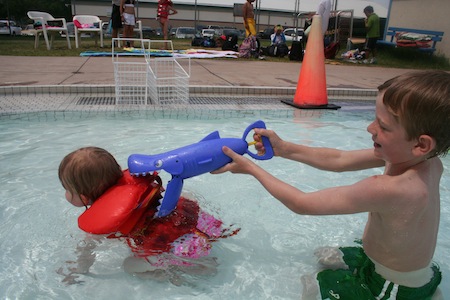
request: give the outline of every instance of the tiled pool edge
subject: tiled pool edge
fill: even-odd
[[[0,97],[15,96],[29,96],[45,94],[54,94],[101,95],[110,95],[115,93],[115,85],[44,85],[42,86],[4,86],[0,87]],[[204,94],[213,95],[242,96],[289,97],[294,97],[296,88],[292,87],[287,87],[239,86],[189,86],[189,93],[193,95],[200,95]],[[337,88],[328,88],[327,90],[329,99],[364,100],[375,100],[377,93],[377,89],[359,89]]]
[[[0,119],[21,119],[58,118],[68,113],[78,113],[80,117],[101,114],[123,115],[152,117],[157,115],[172,116],[180,116],[216,118],[216,116],[231,116],[230,114],[241,116],[248,114],[263,114],[277,116],[285,116],[291,113],[293,107],[282,103],[281,100],[290,100],[294,98],[295,88],[265,87],[201,86],[190,86],[189,103],[179,103],[171,105],[139,104],[115,104],[115,85],[68,85],[66,86],[18,86],[0,87]],[[376,90],[353,89],[328,89],[328,99],[330,103],[336,103],[343,102],[347,103],[346,107],[365,107],[373,105],[377,92]],[[83,102],[83,98],[89,100]]]

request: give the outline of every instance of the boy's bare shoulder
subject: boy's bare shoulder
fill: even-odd
[[[443,170],[443,165],[439,158],[434,158],[418,164],[397,175],[383,175],[378,178],[380,190],[385,191],[386,198],[395,201],[396,205],[406,205],[410,206],[414,204],[418,208],[427,206],[430,199],[434,198],[434,194],[438,193],[440,180]]]
[[[417,212],[427,207],[432,199],[438,199],[439,183],[443,168],[440,160],[437,157],[436,160],[432,159],[421,164],[410,168],[398,174],[387,174],[371,176],[356,183],[350,187],[352,196],[361,208],[363,210],[388,214],[394,213],[401,210],[405,207],[413,208]]]

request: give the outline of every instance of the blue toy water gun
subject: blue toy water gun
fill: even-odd
[[[163,170],[171,174],[172,177],[168,184],[163,198],[156,214],[157,217],[164,217],[171,213],[176,206],[181,193],[184,179],[189,178],[213,171],[231,162],[231,158],[224,154],[222,150],[222,146],[227,146],[240,155],[246,153],[252,157],[259,160],[266,160],[273,157],[273,150],[268,138],[263,136],[261,140],[265,148],[265,153],[262,154],[249,152],[248,146],[256,143],[255,141],[247,143],[246,138],[249,132],[255,128],[266,128],[265,123],[261,119],[248,126],[243,135],[242,139],[236,138],[220,138],[218,131],[212,132],[199,142],[160,154],[152,155],[133,154],[128,157],[128,166],[130,174],[137,176],[145,176],[159,170]]]

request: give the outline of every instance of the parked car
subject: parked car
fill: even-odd
[[[267,28],[259,32],[258,37],[261,39],[270,39],[271,36],[274,32],[274,28],[272,27],[268,28]]]
[[[21,31],[21,35],[24,36],[34,36],[36,31],[33,24],[29,24],[24,28],[25,29]]]
[[[16,36],[17,35],[21,35],[21,27],[17,26],[15,22],[13,21],[4,20],[0,20],[0,34],[4,34]]]
[[[216,33],[217,32],[213,29],[203,29],[201,35],[202,33],[202,37],[206,37],[213,38]]]
[[[196,33],[195,28],[191,27],[178,27],[175,33],[175,38],[187,39],[187,38],[191,39],[194,38]]]
[[[206,29],[215,29],[213,30],[224,28],[222,26],[214,25],[208,25]]]
[[[304,30],[300,28],[287,28],[283,31],[286,39],[286,41],[301,41],[304,34]]]
[[[142,26],[142,30],[143,36],[144,38],[148,38],[156,36],[156,30],[151,27],[147,26]]]
[[[243,33],[240,31],[236,29],[225,28],[222,30],[222,34],[226,36],[230,35],[234,35],[238,36],[238,38],[243,36]]]
[[[222,26],[212,25],[208,25],[206,29],[213,29],[215,31],[215,35],[221,35],[222,33],[223,26],[222,28]]]

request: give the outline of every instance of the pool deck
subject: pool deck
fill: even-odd
[[[114,85],[114,71],[111,57],[44,57],[0,56],[0,86],[64,85]],[[298,62],[272,62],[261,60],[245,60],[229,59],[192,59],[190,85],[195,86],[225,86],[229,87],[240,86],[286,87],[296,87],[302,63]],[[326,63],[327,87],[332,88],[373,89],[388,79],[408,71],[407,69],[385,68],[372,65],[367,66],[342,64],[330,64]]]
[[[113,60],[109,57],[44,57],[0,56],[0,114],[5,114],[43,110],[69,110],[74,108],[73,101],[80,101],[72,96],[85,93],[114,96],[115,79]],[[189,97],[203,95],[222,96],[226,94],[251,96],[256,97],[283,97],[291,100],[295,92],[302,64],[298,62],[272,62],[261,60],[250,60],[246,61],[229,58],[227,59],[190,59],[190,67],[187,60],[180,60],[186,70],[190,69],[189,90]],[[349,99],[373,100],[377,86],[390,78],[405,73],[408,69],[385,68],[372,65],[352,65],[326,61],[326,80],[329,98],[333,100],[342,96]],[[143,58],[129,57],[121,61],[129,62],[133,61],[144,62]],[[277,109],[281,104],[277,102],[271,109]],[[57,97],[47,97],[53,93],[58,93]],[[62,95],[70,97],[65,99]]]

